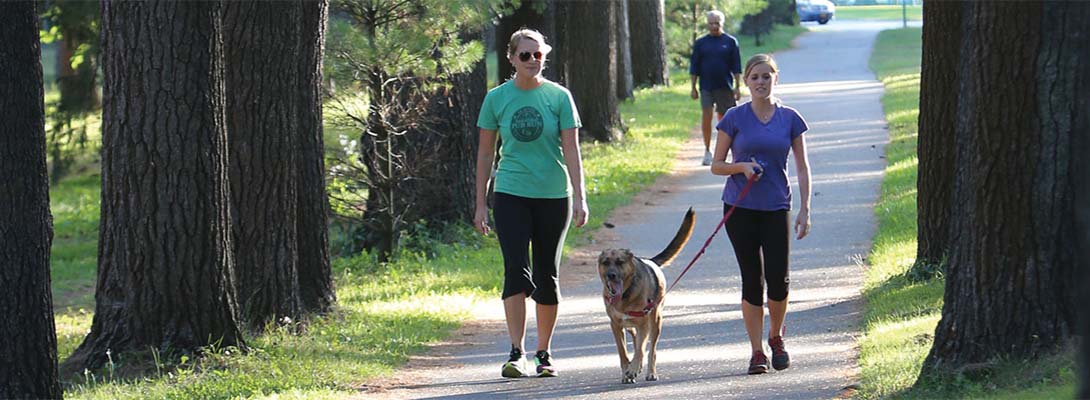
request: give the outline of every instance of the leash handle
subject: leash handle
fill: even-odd
[[[749,179],[734,204],[724,215],[709,238],[705,242],[702,247],[686,267],[679,275],[666,291],[668,294],[680,280],[683,275],[687,272],[704,253],[713,239],[732,214],[737,206],[745,197],[755,181],[759,174],[754,174]]]

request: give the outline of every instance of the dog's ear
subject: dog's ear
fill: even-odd
[[[627,249],[621,249],[621,251],[627,262],[631,262],[633,261],[635,257],[631,250]]]

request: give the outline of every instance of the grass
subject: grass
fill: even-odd
[[[861,398],[985,398],[1008,399],[1035,398],[1071,398],[1074,393],[1073,361],[1069,353],[1032,361],[997,361],[985,376],[967,376],[960,374],[917,381],[923,361],[931,347],[935,328],[941,316],[944,281],[940,278],[924,282],[914,282],[903,275],[914,262],[916,250],[916,183],[917,169],[916,146],[920,72],[921,28],[909,28],[881,32],[869,64],[886,87],[882,101],[889,126],[890,142],[886,148],[887,166],[876,213],[879,223],[866,274],[863,294],[866,301],[864,312],[864,333],[860,340],[860,362],[862,382]]]
[[[265,335],[246,338],[253,351],[240,354],[236,349],[208,348],[205,357],[193,358],[177,354],[116,354],[106,368],[65,380],[66,398],[78,399],[192,398],[215,399],[254,397],[336,399],[357,395],[368,380],[391,375],[413,355],[425,351],[428,344],[442,340],[471,316],[469,311],[483,302],[497,303],[502,284],[502,258],[494,237],[481,238],[466,227],[450,227],[447,232],[435,232],[432,239],[409,238],[429,247],[428,251],[404,249],[393,263],[377,264],[368,254],[337,258],[333,261],[339,308],[334,314],[311,321],[300,334],[289,328],[274,329]],[[586,244],[611,210],[626,203],[659,176],[671,170],[674,157],[699,120],[700,108],[688,97],[689,79],[684,70],[671,74],[671,86],[636,90],[635,99],[623,103],[620,110],[629,129],[622,144],[585,144],[583,149],[591,217],[587,228],[573,229],[567,246]],[[93,314],[101,178],[92,165],[53,185],[50,198],[55,222],[55,237],[51,260],[59,359],[70,356],[89,330]],[[796,28],[782,29],[765,38],[765,47],[742,46],[747,54],[789,47],[790,39],[804,30]],[[338,151],[339,135],[355,136],[351,129],[333,128],[326,130],[327,151]],[[327,118],[337,118],[337,113],[327,113]]]
[[[871,5],[869,6],[837,6],[835,18],[841,20],[903,20],[904,17],[901,5]],[[922,21],[922,6],[910,6],[905,7],[905,12],[909,21]]]

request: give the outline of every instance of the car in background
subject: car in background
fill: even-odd
[[[797,0],[797,12],[801,22],[816,21],[820,24],[827,24],[834,16],[836,6],[828,0]]]

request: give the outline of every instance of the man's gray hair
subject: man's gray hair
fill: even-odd
[[[706,17],[708,20],[715,19],[721,24],[725,22],[725,16],[721,11],[717,10],[711,10],[706,13]]]

